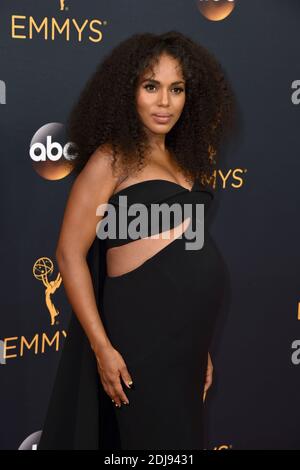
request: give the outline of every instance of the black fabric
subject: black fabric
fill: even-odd
[[[108,276],[106,270],[106,243],[96,237],[88,255],[88,264],[92,274],[95,295],[105,329],[112,344],[122,355],[134,382],[134,389],[130,390],[121,382],[130,404],[115,408],[102,386],[97,370],[96,359],[86,337],[73,311],[43,431],[38,450],[50,449],[159,450],[200,450],[204,448],[204,414],[203,395],[209,347],[224,291],[226,272],[224,261],[211,235],[205,225],[204,246],[200,249],[186,249],[185,243],[192,241],[182,236],[173,240],[136,268],[118,276]],[[213,199],[212,194],[195,185],[190,191],[175,183],[159,180],[136,184],[124,189],[121,193],[130,195],[132,201],[147,203],[156,201],[204,204],[206,214]]]
[[[95,356],[90,346],[88,339],[72,309],[67,335],[62,351],[52,392],[46,415],[41,438],[37,450],[92,450],[101,449],[105,450],[118,449],[120,445],[118,430],[110,399],[105,392],[99,378]],[[102,304],[103,284],[106,272],[105,253],[103,243],[96,237],[88,253],[87,260],[92,278],[97,304],[101,311]]]
[[[172,181],[157,179],[152,179],[130,185],[112,195],[108,202],[114,207],[113,220],[113,227],[115,223],[116,237],[108,237],[104,239],[106,249],[118,246],[124,245],[134,240],[154,235],[173,228],[183,222],[185,214],[184,211],[184,205],[190,202],[193,215],[192,213],[193,229],[195,225],[195,212],[194,195],[196,191],[201,193],[201,201],[207,208],[214,197],[213,192],[196,181],[194,183],[191,191]],[[127,228],[136,218],[138,214],[131,215],[127,212],[129,207],[142,202],[145,209],[149,209],[151,205],[163,203],[171,208],[178,204],[181,208],[181,213],[177,212],[177,220],[174,216],[174,212],[170,211],[170,218],[161,216],[152,218],[151,212],[147,210],[147,227],[143,227],[144,233],[140,234],[134,239],[127,233],[120,237],[120,221],[127,219]],[[103,231],[102,237],[109,227],[110,221],[108,212],[105,212],[103,221],[108,220]]]

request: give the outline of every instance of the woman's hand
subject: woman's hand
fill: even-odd
[[[128,405],[129,401],[125,393],[124,393],[120,378],[121,376],[126,386],[130,389],[133,382],[127,368],[122,356],[111,344],[98,350],[94,349],[97,362],[97,367],[104,390],[109,396],[115,404],[115,406],[121,407],[121,402]]]
[[[213,378],[213,366],[210,355],[208,352],[208,360],[207,367],[206,378],[205,382],[203,398],[203,402],[205,401],[206,393],[209,388],[212,384]]]

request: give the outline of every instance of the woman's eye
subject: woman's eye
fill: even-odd
[[[176,87],[176,88],[173,89],[175,90],[179,90],[181,92],[185,91],[184,90],[184,89],[180,87]],[[175,94],[179,94],[181,93],[177,93]]]
[[[146,89],[148,89],[148,87],[152,87],[155,88],[155,86],[151,84],[148,84],[143,87]]]
[[[172,89],[175,90],[179,90],[174,94],[179,94],[184,91],[184,89],[180,87],[176,87]],[[152,84],[148,84],[144,86],[145,89],[149,89],[147,88],[149,87],[155,88],[155,85]]]

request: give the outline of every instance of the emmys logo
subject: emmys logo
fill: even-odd
[[[45,301],[50,317],[51,321],[51,325],[54,325],[55,319],[59,314],[59,310],[57,310],[51,299],[51,297],[56,291],[60,286],[62,282],[62,278],[59,272],[55,280],[49,280],[48,276],[53,274],[54,268],[52,261],[46,257],[42,257],[37,260],[34,264],[33,269],[33,274],[36,279],[42,282],[45,289]]]
[[[54,331],[50,326],[52,332],[36,332],[29,338],[23,335],[19,336],[9,336],[0,341],[0,364],[7,364],[7,359],[14,359],[22,357],[30,352],[36,355],[41,354],[45,354],[50,348],[55,350],[57,352],[60,350],[62,343],[67,336],[67,332],[63,329]],[[46,257],[42,257],[35,262],[33,268],[33,275],[37,280],[42,282],[44,289],[45,304],[49,312],[51,327],[59,322],[55,320],[60,313],[53,303],[51,298],[60,286],[62,282],[62,278],[59,272],[55,280],[50,280],[48,276],[52,275],[54,270],[52,261]]]
[[[42,177],[49,180],[57,180],[66,177],[73,169],[73,162],[78,155],[76,143],[70,142],[66,142],[65,129],[62,123],[50,123],[43,126],[36,132],[31,140],[29,153],[35,171]]]
[[[222,186],[222,189],[226,189],[230,185],[233,189],[238,189],[242,187],[244,183],[244,176],[247,172],[247,169],[237,168],[232,169],[228,169],[226,172],[221,169],[215,169],[212,173],[210,177],[203,177],[203,183],[211,186],[214,190],[218,186]]]
[[[0,104],[6,104],[6,85],[4,81],[2,80],[0,80]]]
[[[77,42],[89,41],[95,43],[102,42],[103,34],[100,28],[102,26],[106,26],[107,21],[94,18],[90,20],[85,18],[79,20],[75,18],[70,18],[58,19],[46,16],[43,18],[35,19],[32,15],[28,16],[15,14],[11,16],[11,27],[10,27],[12,39],[31,40],[40,37],[45,40],[53,41],[59,39],[63,39],[66,41],[79,41]],[[65,0],[60,0],[59,4],[58,4],[60,12],[67,12],[70,8],[65,4]]]
[[[220,21],[226,18],[231,14],[234,9],[235,5],[235,0],[197,0],[197,6],[202,15],[209,20],[214,21]]]

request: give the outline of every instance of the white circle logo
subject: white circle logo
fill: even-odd
[[[66,142],[64,125],[60,123],[50,123],[43,126],[36,132],[31,140],[29,153],[34,168],[37,173],[45,179],[56,180],[66,177],[73,169],[73,165],[74,159],[78,156],[76,146],[76,144],[72,142]]]

